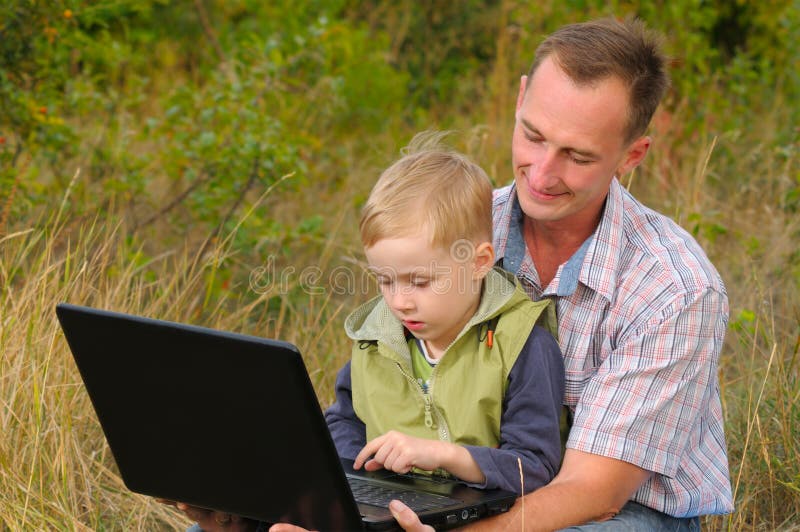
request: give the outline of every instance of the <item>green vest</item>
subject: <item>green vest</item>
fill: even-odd
[[[355,340],[351,363],[353,409],[366,426],[368,441],[393,429],[417,437],[442,440],[463,445],[498,446],[503,399],[507,386],[508,375],[533,327],[537,322],[556,334],[555,311],[548,300],[532,302],[511,274],[495,268],[486,277],[480,305],[474,316],[447,350],[433,370],[429,390],[425,394],[413,374],[410,355],[401,324],[392,315],[382,298],[375,298],[351,314],[346,323],[347,334]],[[494,319],[497,323],[493,336],[493,346],[489,347],[487,330]]]

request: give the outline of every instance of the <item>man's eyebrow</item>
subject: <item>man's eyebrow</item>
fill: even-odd
[[[533,133],[540,134],[540,133],[537,128],[526,119],[525,118],[521,118],[522,123],[525,128],[526,129]]]
[[[560,150],[589,159],[600,159],[600,156],[594,152],[573,147],[566,146],[561,148]],[[522,117],[521,122],[526,130],[531,133],[543,137],[542,133],[531,123]]]
[[[564,148],[572,154],[588,159],[596,160],[601,158],[595,153],[590,151],[582,150],[575,148]]]

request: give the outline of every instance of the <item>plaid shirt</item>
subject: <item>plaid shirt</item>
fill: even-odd
[[[566,375],[565,402],[574,416],[567,448],[626,461],[655,473],[634,495],[632,500],[678,518],[733,511],[718,379],[718,360],[728,320],[727,294],[720,277],[695,240],[670,219],[643,206],[614,179],[602,218],[595,232],[565,264],[561,265],[549,286],[543,288],[522,236],[522,214],[513,185],[494,191],[494,241],[499,265],[516,274],[533,300],[549,297],[556,300],[560,343],[564,355]]]

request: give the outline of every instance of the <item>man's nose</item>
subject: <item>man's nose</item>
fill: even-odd
[[[541,156],[531,168],[531,178],[545,186],[553,181],[554,178],[558,178],[561,170],[561,164],[558,156],[559,154],[558,150],[551,147],[549,147],[542,152]]]

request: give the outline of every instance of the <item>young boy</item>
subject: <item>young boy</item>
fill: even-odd
[[[559,424],[564,387],[564,370],[561,352],[549,330],[556,331],[554,313],[548,301],[532,303],[512,275],[495,268],[492,241],[492,187],[483,170],[463,156],[438,144],[438,135],[416,136],[403,157],[381,174],[362,212],[360,231],[369,267],[376,277],[382,295],[357,308],[346,320],[347,334],[355,341],[351,360],[337,374],[335,403],[324,414],[340,456],[355,460],[354,466],[374,470],[383,467],[397,472],[442,470],[473,486],[521,492],[520,463],[527,493],[551,481],[559,468],[561,452]],[[177,503],[178,508],[211,529],[256,529],[256,523],[241,518]],[[273,529],[300,530],[289,524],[277,524]],[[189,531],[203,530],[197,524]]]
[[[555,331],[554,313],[548,301],[532,303],[512,276],[495,267],[492,240],[492,186],[484,171],[465,157],[438,144],[439,135],[416,137],[403,157],[382,173],[363,210],[359,229],[369,265],[382,294],[354,311],[346,320],[346,332],[354,342],[351,361],[337,374],[336,401],[325,414],[340,456],[356,460],[353,467],[374,470],[382,468],[404,473],[413,469],[446,472],[473,486],[521,491],[520,464],[526,493],[548,483],[558,470],[560,458],[559,418],[564,390],[564,372],[561,351],[549,330]]]

